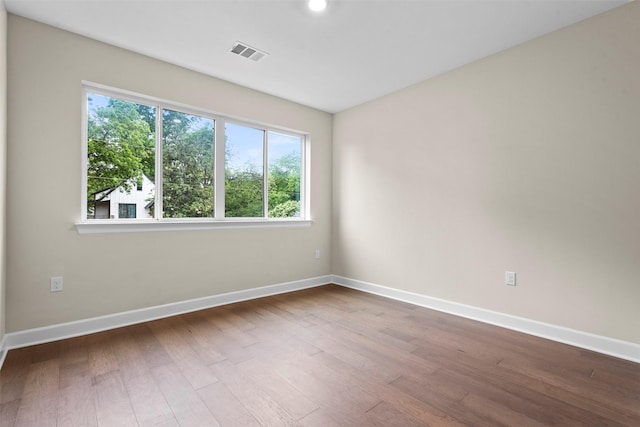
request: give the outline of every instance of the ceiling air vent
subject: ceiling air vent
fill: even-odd
[[[251,60],[256,62],[268,55],[269,54],[265,52],[241,42],[236,42],[232,48],[231,48],[230,52]]]

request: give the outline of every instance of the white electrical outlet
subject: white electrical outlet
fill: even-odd
[[[51,277],[50,280],[50,291],[53,292],[58,292],[63,291],[63,277]]]
[[[507,271],[505,273],[505,284],[511,286],[516,286],[516,274],[515,272]]]
[[[321,255],[320,249],[316,249],[315,252],[315,259],[320,259]]]

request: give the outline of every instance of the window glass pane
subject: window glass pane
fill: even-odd
[[[119,203],[132,204],[137,207],[137,218],[147,218],[150,211],[153,217],[153,209],[155,169],[155,107],[130,102],[115,98],[89,93],[87,99],[87,219],[102,219],[119,218]],[[137,192],[139,182],[147,183],[147,187]]]
[[[263,217],[263,180],[264,176],[263,165],[263,151],[264,131],[257,129],[239,125],[227,123],[225,127],[226,142],[225,159],[225,217]]]
[[[302,156],[301,151],[302,144],[301,137],[272,132],[268,132],[268,189],[269,217],[300,217],[300,196]]]
[[[86,126],[86,200],[86,219],[147,219],[178,218],[300,218],[305,215],[301,174],[304,170],[304,136],[286,131],[272,131],[261,125],[248,122],[244,125],[225,120],[224,140],[215,141],[215,121],[217,116],[193,114],[184,111],[199,111],[195,108],[182,107],[167,101],[156,101],[146,97],[103,88],[85,86],[87,113]],[[224,157],[219,157],[220,169],[215,168],[214,154],[218,149],[226,151]],[[216,214],[214,210],[217,203],[223,207]],[[156,135],[156,120],[159,130]]]
[[[136,204],[122,203],[120,204],[119,205],[119,218],[123,219],[124,218],[136,218]]]
[[[174,218],[213,217],[213,184],[214,180],[213,171],[214,120],[190,114],[165,109],[162,111],[163,123],[162,157],[163,163],[163,217]]]

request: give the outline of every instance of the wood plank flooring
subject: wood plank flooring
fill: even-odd
[[[336,286],[332,285],[220,307],[67,340],[9,351],[0,375],[0,426],[21,426],[401,426],[640,426],[640,364],[634,363],[434,311]]]

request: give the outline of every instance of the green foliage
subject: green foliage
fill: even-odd
[[[300,163],[299,156],[292,154],[279,158],[270,165],[268,177],[269,199],[269,217],[292,217],[300,215]],[[243,169],[238,171],[227,167],[225,185],[225,217],[263,217],[263,180],[262,173],[248,166]]]
[[[300,158],[294,152],[280,158],[270,165],[268,181],[269,193],[269,217],[292,217],[300,214]]]
[[[135,104],[115,99],[110,99],[108,105],[97,109],[88,119],[88,145],[87,187],[88,207],[91,212],[95,202],[105,197],[110,192],[119,187],[124,187],[128,192],[144,172],[153,180],[154,150],[154,135],[147,122],[140,117]]]
[[[129,192],[142,178],[143,174],[155,181],[155,135],[156,109],[152,107],[110,98],[107,105],[96,109],[88,117],[88,179],[87,183],[88,211],[93,212],[95,202],[107,197],[110,192],[120,187]],[[163,170],[163,216],[172,218],[213,217],[213,167],[214,137],[213,120],[169,110],[162,110],[163,140],[162,154]],[[263,171],[248,165],[238,170],[227,168],[225,172],[225,217],[262,217],[264,200],[263,187]],[[279,158],[270,164],[268,174],[269,204],[269,217],[291,217],[300,215],[300,157],[293,153]],[[227,161],[232,154],[226,153]]]
[[[165,217],[179,218],[200,217],[213,217],[213,121],[174,111],[163,110],[163,208]]]
[[[152,139],[149,151],[150,155],[142,159],[143,168],[143,172],[147,177],[153,181],[155,181],[155,152],[154,148],[155,144],[155,124],[156,108],[150,106],[139,104],[135,104],[135,106],[141,119],[147,123],[150,131],[150,137]]]
[[[295,200],[288,200],[277,205],[269,211],[269,217],[274,218],[279,218],[294,217],[300,215],[300,202]]]
[[[263,186],[262,175],[263,174],[248,167],[244,170],[238,171],[227,169],[225,173],[225,217],[263,217]]]

